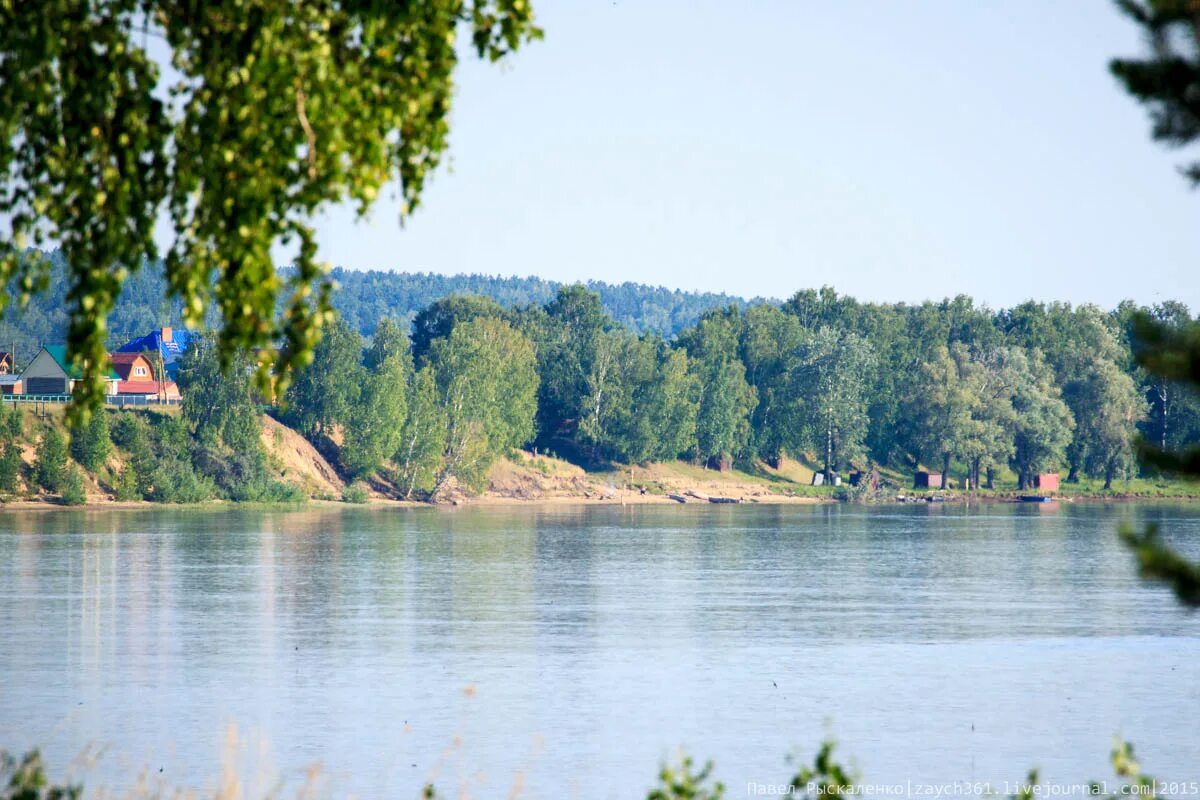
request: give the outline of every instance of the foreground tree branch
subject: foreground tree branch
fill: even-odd
[[[269,395],[285,389],[294,368],[311,362],[313,347],[332,317],[327,269],[317,262],[312,218],[324,207],[351,199],[364,214],[386,182],[398,178],[405,216],[419,205],[424,187],[446,148],[459,27],[469,30],[476,55],[495,62],[539,35],[528,0],[415,0],[403,3],[249,0],[192,3],[175,0],[0,0],[0,215],[10,226],[0,253],[0,303],[23,302],[48,284],[49,266],[29,248],[57,244],[69,263],[69,357],[86,372],[71,410],[77,422],[103,400],[107,317],[128,274],[157,255],[153,229],[165,210],[175,234],[166,256],[169,292],[183,299],[186,321],[193,326],[220,318],[219,352],[227,366],[234,351],[258,350],[259,389]],[[271,249],[281,245],[296,250],[295,269],[282,279],[276,272]],[[146,49],[149,32],[169,47],[172,80]]]

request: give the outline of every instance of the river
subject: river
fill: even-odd
[[[153,781],[198,788],[216,786],[223,759],[237,769],[248,795],[282,782],[289,793],[315,764],[330,797],[415,797],[429,779],[447,796],[644,798],[661,761],[685,752],[709,760],[734,799],[787,780],[827,737],[873,786],[988,782],[1001,791],[1036,765],[1049,782],[1065,784],[1106,777],[1114,735],[1133,740],[1145,770],[1163,779],[1200,782],[1200,615],[1182,611],[1167,589],[1141,582],[1115,533],[1119,524],[1155,521],[1178,547],[1200,557],[1200,506],[1079,504],[1047,507],[991,504],[982,506],[585,507],[271,511],[193,510],[11,512],[0,514],[0,746],[15,752],[40,745],[55,775],[70,769],[91,785],[126,790],[142,768]]]

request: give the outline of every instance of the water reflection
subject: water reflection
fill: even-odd
[[[1024,506],[592,508],[426,510],[54,512],[0,515],[0,742],[16,748],[41,743],[59,764],[93,741],[112,746],[99,774],[118,785],[133,766],[156,765],[181,782],[200,785],[214,773],[227,720],[264,735],[289,779],[318,759],[361,796],[412,795],[431,772],[484,783],[476,794],[499,795],[522,770],[533,794],[550,794],[569,773],[580,796],[631,796],[643,791],[660,757],[678,745],[717,759],[727,782],[779,779],[792,745],[808,749],[826,734],[824,719],[873,778],[987,777],[1035,765],[1070,780],[1094,776],[1116,731],[1137,740],[1143,760],[1159,774],[1185,779],[1200,755],[1192,713],[1200,697],[1200,621],[1181,612],[1165,591],[1139,583],[1114,533],[1118,521],[1158,522],[1176,544],[1200,556],[1200,518],[1192,508],[1063,505],[1056,510]]]

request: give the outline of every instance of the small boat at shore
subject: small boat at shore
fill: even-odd
[[[1020,495],[1018,498],[1018,502],[1025,503],[1050,503],[1055,502],[1055,498],[1050,496],[1042,495]]]

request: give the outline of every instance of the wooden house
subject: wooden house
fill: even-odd
[[[113,369],[118,375],[121,381],[153,382],[155,379],[153,365],[144,353],[132,353],[118,352],[110,354]]]
[[[83,377],[82,370],[71,364],[67,358],[67,350],[65,345],[47,345],[42,348],[20,375],[20,380],[23,386],[23,393],[29,395],[67,395],[72,393],[74,387]],[[106,394],[115,394],[119,375],[110,369],[106,379],[108,385]]]
[[[116,385],[115,394],[121,399],[160,400],[177,400],[181,397],[176,383],[165,376],[156,376],[154,366],[151,360],[154,354],[123,352],[109,354],[114,370],[120,379]]]
[[[915,473],[913,487],[915,489],[943,489],[943,476],[939,473],[923,471],[919,471]]]

